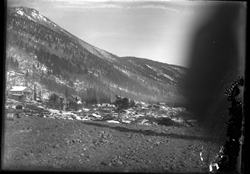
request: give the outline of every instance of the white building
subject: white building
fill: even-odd
[[[31,88],[24,86],[13,86],[11,90],[9,92],[9,96],[15,99],[21,100],[24,101],[22,100],[27,100],[27,99],[31,100],[33,96],[33,92]]]

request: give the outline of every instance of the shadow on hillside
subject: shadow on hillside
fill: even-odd
[[[150,130],[145,130],[137,129],[127,128],[120,126],[112,126],[104,124],[91,122],[83,122],[83,124],[96,126],[100,127],[104,127],[116,130],[122,132],[138,133],[142,134],[146,136],[161,136],[178,139],[192,140],[196,140],[200,141],[216,143],[216,139],[211,137],[202,137],[186,135],[182,135],[171,133],[161,133]]]

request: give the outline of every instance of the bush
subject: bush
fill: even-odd
[[[118,96],[116,96],[116,98],[115,103],[114,103],[118,110],[128,109],[129,107],[129,102],[128,98],[122,98]]]
[[[16,109],[22,109],[24,107],[21,105],[16,105]]]
[[[129,107],[135,107],[135,103],[134,100],[131,100],[129,103]]]

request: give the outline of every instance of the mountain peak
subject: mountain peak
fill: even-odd
[[[39,11],[37,11],[37,10],[33,8],[29,8],[21,6],[22,7],[11,7],[12,9],[21,15],[23,15],[24,12],[26,15],[33,15],[31,14],[35,15],[39,15]]]
[[[56,26],[52,24],[54,23],[45,17],[43,15],[39,14],[39,11],[33,8],[29,8],[21,6],[22,7],[10,7],[9,11],[10,13],[11,14],[15,16],[19,16],[19,17],[31,20],[35,22],[38,22],[46,26],[54,26],[54,27]]]

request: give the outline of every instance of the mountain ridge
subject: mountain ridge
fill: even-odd
[[[39,14],[39,12],[25,7],[10,7],[7,12],[7,60],[14,56],[19,63],[25,61],[29,56],[30,63],[40,65],[39,68],[33,69],[31,74],[37,74],[37,83],[43,84],[43,88],[50,88],[50,91],[63,92],[63,90],[58,91],[58,89],[52,90],[52,87],[41,82],[42,77],[46,79],[59,79],[65,82],[64,86],[68,86],[72,93],[84,93],[84,90],[91,88],[101,91],[112,98],[117,94],[122,93],[123,96],[139,100],[148,101],[167,101],[171,102],[184,99],[180,92],[180,87],[187,70],[186,68],[176,65],[171,65],[143,58],[137,58],[129,56],[120,57],[92,45],[80,39],[63,29],[47,18]],[[23,67],[19,67],[19,69],[31,70],[33,65],[26,66],[27,62]]]

